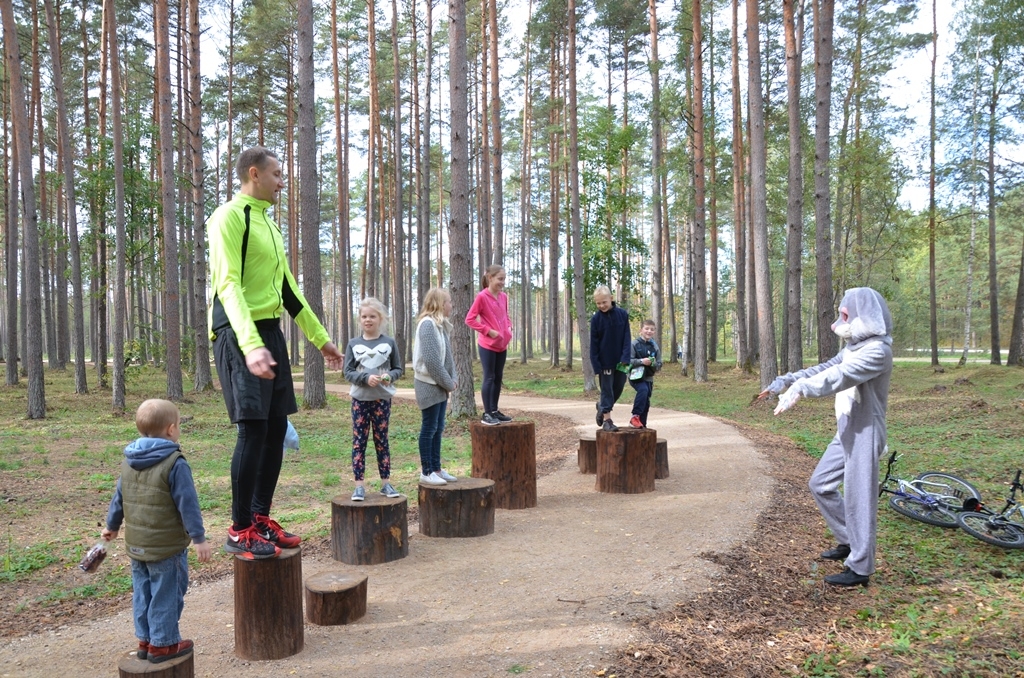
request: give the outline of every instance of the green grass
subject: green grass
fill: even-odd
[[[936,660],[956,659],[954,675],[984,675],[993,671],[986,657],[993,652],[1024,661],[1016,638],[1024,623],[1024,551],[1006,551],[980,543],[961,531],[941,529],[909,521],[883,506],[879,512],[879,577],[873,578],[870,596],[851,616],[839,620],[823,651],[793,659],[803,675],[850,675],[850,665],[862,666],[857,675],[884,675],[864,659],[875,651],[897,656],[909,675],[928,675]],[[72,598],[118,595],[130,589],[130,578],[123,565],[104,566],[87,581],[58,575],[75,567],[83,552],[96,541],[119,470],[123,446],[137,436],[131,415],[111,414],[109,391],[97,389],[90,371],[90,395],[75,396],[71,372],[46,374],[47,420],[25,420],[25,384],[0,389],[0,470],[3,474],[2,518],[7,529],[0,552],[0,599],[9,598],[6,587],[41,586],[40,604]],[[1015,470],[1024,466],[1024,371],[975,363],[959,369],[952,360],[938,373],[925,362],[898,362],[894,370],[888,415],[889,445],[902,455],[896,471],[905,478],[926,470],[951,472],[972,482],[987,501],[1000,505]],[[274,506],[275,515],[304,535],[329,535],[331,498],[351,492],[351,418],[347,399],[329,396],[326,410],[301,410],[291,418],[300,435],[300,451],[286,455]],[[709,382],[699,384],[681,375],[679,365],[668,363],[656,379],[653,405],[716,417],[789,437],[808,454],[817,457],[835,432],[832,399],[805,400],[779,418],[772,416],[771,407],[750,405],[760,388],[758,377],[738,372],[731,363],[711,365]],[[192,419],[183,426],[181,442],[194,473],[208,532],[215,537],[226,529],[230,512],[230,464],[235,438],[219,393],[188,394],[179,409]],[[393,484],[415,503],[419,469],[416,439],[421,415],[413,403],[394,401],[390,433]],[[578,359],[574,371],[552,367],[540,357],[525,365],[509,360],[504,393],[531,393],[558,398],[585,398]],[[442,453],[446,467],[459,474],[470,470],[470,444],[463,426],[451,422]],[[128,404],[132,409],[145,398],[164,395],[164,374],[144,368],[129,381]],[[375,490],[379,482],[373,453],[368,450],[367,482]],[[874,646],[855,641],[870,633]],[[514,664],[509,673],[529,670]]]

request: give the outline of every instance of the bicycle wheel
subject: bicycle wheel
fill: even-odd
[[[971,498],[981,501],[981,496],[978,490],[968,482],[958,477],[946,473],[926,472],[918,475],[915,480],[923,483],[916,486],[934,497],[942,503],[945,507],[958,512],[964,509],[964,501]],[[956,499],[946,499],[944,497],[950,497]]]
[[[1024,549],[1024,526],[1001,518],[975,512],[962,512],[957,517],[958,523],[962,529],[972,536],[989,544],[1009,549]]]
[[[916,498],[900,495],[890,496],[889,503],[890,507],[899,513],[912,519],[932,525],[947,528],[955,528],[957,524],[956,515],[939,504],[928,504]]]

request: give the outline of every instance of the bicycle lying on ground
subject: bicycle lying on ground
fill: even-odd
[[[986,508],[979,502],[967,502],[966,510],[957,515],[959,526],[970,535],[984,542],[1007,549],[1024,549],[1024,507],[1016,498],[1016,492],[1024,489],[1021,484],[1021,470],[1018,470],[1011,486],[1010,494],[1003,509],[997,513]]]
[[[893,478],[892,467],[897,459],[897,453],[892,451],[887,463],[885,476],[879,487],[879,498],[885,493],[892,495],[889,499],[890,508],[905,516],[932,525],[948,528],[958,527],[958,515],[965,510],[965,502],[969,502],[970,507],[980,506],[980,494],[976,488],[968,482],[958,477],[946,473],[932,472],[922,473],[912,480]],[[895,489],[890,488],[895,484]]]

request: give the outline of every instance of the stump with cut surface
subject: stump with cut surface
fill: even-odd
[[[118,662],[118,668],[119,678],[194,678],[194,651],[187,655],[175,658],[159,663],[154,663],[136,658],[136,651],[131,651],[127,656],[123,656]]]
[[[345,496],[335,497],[332,501],[331,551],[334,559],[352,565],[369,565],[380,564],[403,558],[408,555],[407,497],[389,498],[374,493],[367,495],[365,501],[353,501]]]
[[[611,493],[641,493],[654,491],[656,433],[649,429],[621,429],[617,432],[597,431],[596,436],[597,455],[596,488],[599,492]]]
[[[596,474],[597,464],[596,436],[592,433],[586,433],[580,435],[578,446],[578,462],[579,472],[583,474]]]
[[[495,481],[485,478],[475,478],[469,477],[441,486],[420,484],[418,498],[420,533],[427,536],[450,538],[485,536],[494,532],[495,499],[494,489]]]
[[[350,572],[328,571],[307,578],[305,585],[305,597],[307,618],[310,623],[324,626],[329,625],[344,625],[363,617],[367,609],[367,588],[368,576],[357,573]]]
[[[282,549],[279,557],[259,560],[248,560],[239,556],[234,557],[234,607],[235,655],[247,660],[271,660],[282,659],[299,653],[304,647],[301,548]]]
[[[665,479],[669,477],[668,451],[667,440],[663,438],[657,438],[655,457],[655,479]]]
[[[487,478],[494,481],[495,507],[507,509],[519,509],[535,507],[537,503],[536,470],[535,425],[533,421],[513,421],[494,426],[490,426],[475,422],[470,424],[472,455],[471,476],[478,478]]]

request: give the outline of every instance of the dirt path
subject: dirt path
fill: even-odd
[[[669,443],[670,478],[657,481],[656,492],[638,495],[610,495],[594,492],[594,475],[579,475],[574,454],[555,472],[538,479],[538,507],[521,511],[497,510],[494,535],[473,539],[434,539],[418,535],[418,525],[410,524],[409,556],[393,563],[357,568],[332,561],[328,554],[304,554],[303,576],[331,569],[356,569],[369,575],[368,614],[355,624],[339,627],[305,626],[305,650],[293,657],[273,662],[244,662],[233,654],[232,578],[192,588],[186,598],[181,632],[196,641],[195,675],[216,677],[257,675],[470,677],[503,676],[522,671],[534,676],[586,676],[610,663],[615,651],[627,645],[634,620],[715,586],[717,567],[696,555],[706,551],[723,551],[749,537],[756,516],[766,505],[772,488],[766,460],[733,427],[699,416],[654,408],[649,421]],[[0,649],[0,676],[46,676],[68,669],[75,676],[110,676],[121,653],[133,648],[130,609],[111,617],[13,640]],[[594,427],[594,403],[502,395],[502,409],[558,414],[578,424],[566,437]],[[622,418],[629,409],[621,404],[616,411]]]

